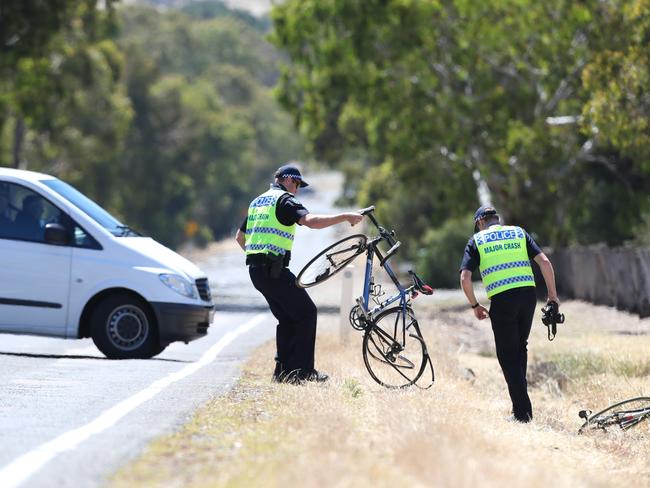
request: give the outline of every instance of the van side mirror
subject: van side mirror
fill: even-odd
[[[44,238],[46,243],[50,244],[59,245],[69,245],[71,240],[69,231],[62,225],[57,223],[48,223],[45,227]]]

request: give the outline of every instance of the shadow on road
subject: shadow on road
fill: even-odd
[[[248,304],[220,303],[215,304],[215,311],[218,312],[244,313],[261,312],[269,312],[269,308],[267,304],[252,305]],[[338,314],[340,311],[340,307],[336,306],[318,306],[318,314]]]
[[[102,356],[71,355],[49,354],[28,353],[6,352],[0,351],[0,356],[10,356],[34,358],[53,359],[90,359],[104,361],[115,361]],[[148,361],[162,361],[166,362],[189,363],[194,362],[192,361],[155,357],[147,360]]]

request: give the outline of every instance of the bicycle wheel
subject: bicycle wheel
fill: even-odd
[[[614,404],[599,412],[590,416],[584,424],[580,428],[578,433],[583,433],[587,431],[600,429],[606,431],[608,427],[617,426],[624,430],[626,430],[638,424],[644,420],[650,420],[650,397],[638,397]]]
[[[425,343],[423,339],[413,311],[408,307],[405,312],[401,307],[395,307],[383,311],[375,318],[365,333],[363,341],[363,356],[366,367],[371,377],[380,385],[390,388],[403,388],[414,384],[422,375],[425,370],[428,356]]]
[[[322,251],[309,262],[300,272],[297,277],[297,285],[302,288],[307,288],[323,282],[330,278],[352,261],[352,260],[365,251],[367,239],[365,235],[357,234],[345,238],[331,245]]]

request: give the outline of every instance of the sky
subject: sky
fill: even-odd
[[[272,4],[272,0],[222,0],[229,6],[248,11],[255,15],[259,16],[268,13],[271,8]]]

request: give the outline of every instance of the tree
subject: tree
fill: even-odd
[[[111,2],[105,2],[105,9],[99,10],[93,1],[69,3],[53,1],[46,6],[39,2],[27,2],[12,9],[6,22],[14,29],[12,48],[7,66],[12,70],[1,78],[6,87],[3,122],[5,135],[0,146],[0,160],[8,164],[56,173],[89,191],[102,203],[110,203],[112,176],[115,170],[115,159],[118,155],[131,115],[130,105],[120,84],[122,58],[115,45],[106,38],[112,26]],[[30,15],[34,15],[34,22],[24,25]],[[51,16],[50,20],[42,20],[40,16]]]
[[[4,0],[0,5],[0,34],[2,54],[0,58],[0,66],[3,71],[3,77],[14,68],[20,59],[46,55],[50,41],[76,14],[75,6],[80,2],[73,0],[52,0],[45,2],[34,0]],[[86,1],[87,5],[95,2]]]
[[[543,243],[557,245],[603,241],[613,244],[629,239],[633,231],[629,223],[640,216],[640,199],[647,198],[648,173],[631,160],[641,153],[627,151],[621,141],[592,137],[593,117],[607,118],[605,112],[592,111],[594,85],[587,82],[600,57],[616,65],[604,68],[601,80],[610,80],[611,68],[622,74],[627,84],[623,91],[644,95],[646,69],[638,61],[644,49],[628,50],[630,69],[639,67],[635,86],[630,86],[632,76],[605,50],[610,36],[618,45],[629,22],[639,25],[629,31],[630,39],[646,42],[647,0],[622,0],[614,3],[510,0],[482,4],[465,0],[400,0],[356,2],[341,0],[287,1],[273,8],[274,42],[288,53],[292,63],[283,69],[278,98],[291,111],[300,130],[307,137],[315,154],[333,163],[345,159],[350,150],[365,151],[365,182],[361,184],[361,203],[377,203],[415,243],[409,254],[414,258],[428,228],[440,226],[448,218],[460,218],[478,205],[477,183],[489,187],[491,199],[509,223],[521,224],[544,238]],[[630,145],[634,138],[647,148],[641,135],[648,116],[643,113],[618,131]],[[606,214],[604,225],[592,224]],[[616,100],[616,91],[605,89]],[[624,207],[613,212],[614,204]]]
[[[173,247],[194,236],[202,242],[228,233],[239,224],[248,203],[278,165],[302,152],[301,141],[271,95],[269,80],[277,77],[273,60],[278,55],[259,30],[231,15],[195,19],[176,11],[162,13],[148,7],[131,7],[121,11],[118,44],[127,53],[125,73],[128,92],[135,114],[122,160],[123,172],[130,172],[119,205],[120,211],[129,222],[137,223],[143,231]],[[166,175],[161,179],[151,178],[155,174]]]
[[[228,11],[221,2],[207,1],[187,8],[188,14],[173,8],[161,10],[145,6],[124,6],[115,10],[113,0],[98,4],[95,0],[38,2],[9,0],[0,5],[4,55],[0,61],[0,164],[44,171],[66,179],[136,228],[173,247],[191,238],[203,243],[238,226],[247,204],[276,166],[301,154],[302,142],[272,96],[271,88],[278,75],[275,64],[280,55],[265,38],[268,22],[254,22],[240,12]]]

